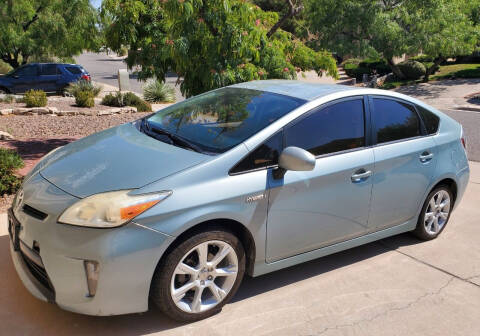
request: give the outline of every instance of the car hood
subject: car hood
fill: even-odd
[[[57,150],[40,162],[37,169],[45,179],[70,194],[82,198],[95,194],[109,191],[139,188],[145,185],[198,164],[212,157],[174,146],[149,137],[139,131],[130,123],[100,132],[69,144]]]

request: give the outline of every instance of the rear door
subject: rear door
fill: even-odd
[[[380,96],[371,96],[370,100],[375,160],[375,173],[373,179],[373,186],[370,219],[370,227],[375,231],[395,226],[406,222],[415,217],[424,197],[433,175],[436,162],[435,142],[432,137],[427,134],[424,124],[413,105],[406,101]]]
[[[59,73],[57,68],[58,68],[56,64],[42,64],[40,67],[40,74],[39,79],[37,84],[37,88],[47,92],[54,92],[59,91],[57,84],[59,77]]]

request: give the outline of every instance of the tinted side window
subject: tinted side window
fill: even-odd
[[[433,134],[437,132],[440,120],[438,116],[424,108],[420,106],[417,106],[417,109],[420,115],[423,120],[428,134]]]
[[[356,99],[337,103],[318,110],[287,129],[285,133],[286,141],[286,147],[291,146],[301,147],[315,155],[321,155],[365,146],[365,133],[364,110],[363,99]]]
[[[56,75],[57,73],[57,65],[53,64],[45,64],[47,65],[42,65],[41,70],[41,75]]]
[[[373,108],[372,120],[376,129],[377,143],[382,143],[415,137],[421,135],[420,128],[420,121],[415,111],[411,105],[394,100],[374,98],[373,101]]]
[[[80,68],[76,67],[73,67],[69,66],[71,67],[66,67],[66,68],[70,73],[74,74],[78,75],[76,74],[81,74],[82,72]]]
[[[20,77],[37,76],[37,67],[33,65],[28,65],[20,69],[14,74]]]
[[[231,173],[238,173],[271,166],[277,165],[279,156],[282,149],[282,145],[283,141],[282,132],[279,132],[270,138],[264,143],[258,147],[246,157],[231,170]]]

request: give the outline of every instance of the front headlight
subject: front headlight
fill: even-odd
[[[94,195],[81,200],[69,207],[60,217],[58,221],[61,223],[88,227],[109,228],[120,226],[152,207],[172,194],[172,191],[165,191],[140,195],[127,195],[132,190],[125,190],[121,191],[109,192]]]

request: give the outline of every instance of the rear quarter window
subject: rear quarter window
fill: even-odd
[[[425,127],[428,135],[437,133],[439,125],[440,118],[432,112],[422,107],[417,105],[416,108],[424,122]]]
[[[67,65],[66,70],[72,74],[73,74],[77,75],[82,74],[82,69],[78,67],[68,66]]]

